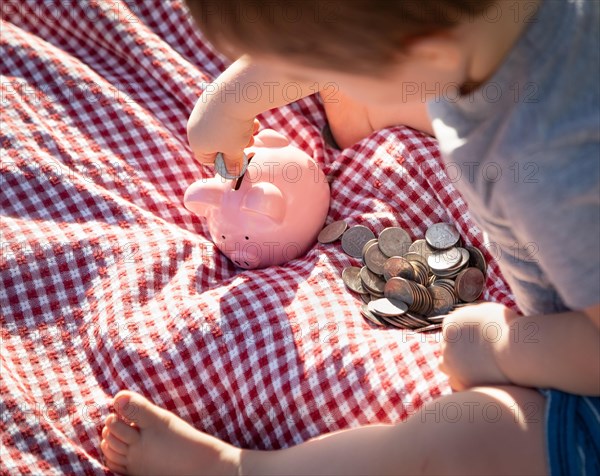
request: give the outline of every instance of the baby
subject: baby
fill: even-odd
[[[136,393],[121,390],[114,398],[115,413],[107,417],[100,444],[109,469],[126,474],[550,474],[600,474],[600,190],[599,3],[580,0],[509,2],[489,0],[374,1],[360,0],[244,2],[240,0],[205,2],[188,1],[191,13],[208,39],[220,50],[237,59],[207,90],[194,109],[188,125],[189,140],[198,161],[212,163],[218,150],[224,153],[228,170],[239,168],[243,148],[252,143],[258,113],[291,102],[284,86],[294,81],[304,96],[321,90],[333,138],[343,148],[382,127],[401,123],[436,135],[444,162],[458,165],[465,173],[456,183],[485,234],[503,253],[499,263],[524,315],[494,302],[459,309],[446,318],[440,369],[448,375],[454,393],[425,404],[417,414],[397,425],[374,425],[334,432],[276,452],[240,449],[201,432]],[[260,84],[264,91],[259,101],[231,102],[220,94],[228,85]],[[477,410],[491,405],[502,410],[492,420],[480,411],[465,412],[456,420],[431,418],[438,407],[449,404]],[[491,339],[482,331],[488,324],[498,330]]]

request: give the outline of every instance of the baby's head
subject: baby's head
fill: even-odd
[[[332,73],[337,73],[334,80],[344,83],[346,89],[363,89],[367,84],[345,84],[348,77],[395,79],[401,74],[405,80],[419,81],[434,77],[437,82],[458,81],[455,71],[465,67],[456,32],[458,28],[477,23],[487,8],[494,4],[494,0],[298,0],[270,1],[226,0],[187,0],[191,13],[207,39],[218,49],[232,58],[248,53],[256,61],[265,63],[300,79],[314,79],[318,72],[328,73],[320,77],[332,78]],[[373,102],[387,102],[390,96],[385,91],[373,92]]]

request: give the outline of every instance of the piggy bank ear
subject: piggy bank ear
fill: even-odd
[[[243,199],[241,206],[242,210],[260,214],[267,216],[277,223],[281,223],[284,218],[286,210],[286,204],[282,193],[280,189],[274,185],[268,182],[262,182],[252,186],[246,193]]]
[[[264,129],[257,134],[254,138],[254,146],[263,147],[270,147],[274,148],[279,147],[285,147],[289,145],[289,141],[286,137],[279,133],[271,129]]]
[[[213,179],[203,179],[193,183],[193,184],[188,187],[184,195],[184,206],[190,211],[202,217],[206,217],[209,210],[220,205],[222,196],[224,192],[222,184]]]

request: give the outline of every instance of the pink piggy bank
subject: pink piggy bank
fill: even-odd
[[[237,180],[227,180],[219,176],[209,179],[202,179],[189,186],[184,195],[184,205],[190,211],[206,219],[212,240],[223,254],[239,267],[247,269],[261,268],[273,265],[279,265],[304,254],[315,243],[317,235],[324,225],[329,206],[330,192],[327,180],[315,161],[305,152],[290,145],[286,137],[272,130],[266,129],[256,134],[254,145],[246,150],[246,154],[252,158],[239,185]]]

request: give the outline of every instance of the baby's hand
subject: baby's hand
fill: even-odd
[[[254,117],[247,120],[231,116],[228,110],[223,104],[219,104],[218,96],[203,95],[199,99],[191,115],[187,125],[188,141],[196,159],[203,164],[214,164],[217,152],[222,152],[227,171],[234,175],[239,175],[243,160],[243,149],[254,144],[253,136],[259,129],[259,123]]]
[[[440,369],[449,376],[451,388],[458,391],[481,385],[502,385],[511,383],[499,367],[496,356],[499,350],[509,342],[510,322],[519,315],[501,304],[491,303],[483,303],[479,305],[465,307],[454,312],[444,319],[442,351]]]

